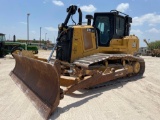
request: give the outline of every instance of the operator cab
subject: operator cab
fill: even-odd
[[[132,18],[127,15],[116,10],[113,10],[109,12],[99,13],[95,13],[94,16],[93,26],[97,29],[98,37],[98,46],[109,46],[109,44],[112,38],[113,39],[121,39],[125,36],[128,36],[129,34],[130,27],[130,23],[132,23]]]
[[[3,57],[4,55],[4,43],[6,39],[5,38],[5,34],[1,33],[0,34],[0,57]]]
[[[0,42],[5,41],[5,34],[1,33],[0,34]]]

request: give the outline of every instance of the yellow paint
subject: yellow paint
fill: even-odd
[[[89,28],[94,28],[91,26],[85,25],[87,26],[74,26],[72,45],[71,59],[71,63],[72,62],[77,59],[87,56],[97,53],[118,53],[133,54],[138,51],[139,47],[139,39],[134,35],[127,36],[121,39],[112,39],[110,42],[110,46],[108,47],[100,47],[96,48],[96,40],[95,33],[90,32],[86,31],[88,33],[84,33],[88,35],[89,33],[91,36],[91,41],[88,40],[90,43],[92,47],[93,48],[85,49],[84,45],[85,47],[84,37],[83,30]]]
[[[91,39],[92,37],[91,42],[93,47],[91,49],[87,49],[87,51],[84,46],[83,33],[83,29],[92,28],[94,27],[91,26],[74,26],[73,36],[72,45],[71,61],[72,62],[77,59],[93,54],[98,53],[98,49],[96,47],[96,43],[95,34],[90,32],[87,32],[87,34],[91,34]]]

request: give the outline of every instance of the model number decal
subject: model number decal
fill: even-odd
[[[136,46],[136,42],[133,42],[132,45],[133,48],[137,47]]]

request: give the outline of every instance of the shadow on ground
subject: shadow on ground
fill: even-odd
[[[98,87],[96,86],[92,87],[94,88],[88,89],[79,90],[80,94],[77,94],[73,93],[67,96],[69,96],[77,98],[81,98],[85,97],[85,98],[78,101],[74,103],[69,104],[62,108],[60,107],[58,107],[54,113],[53,113],[49,119],[50,120],[54,120],[60,116],[60,114],[62,114],[66,112],[70,109],[74,107],[75,108],[87,103],[90,99],[93,99],[103,94],[104,91],[108,91],[112,89],[117,89],[121,88],[126,84],[129,82],[137,81],[138,80],[143,79],[143,77],[136,76],[134,77],[119,79],[112,81],[107,82],[99,85]],[[65,95],[64,98],[65,100]]]

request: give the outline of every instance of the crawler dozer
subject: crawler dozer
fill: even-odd
[[[12,78],[29,98],[33,101],[35,106],[44,119],[48,119],[50,115],[54,112],[58,105],[60,101],[64,96],[65,94],[69,94],[79,89],[92,88],[99,86],[102,83],[120,78],[128,77],[133,76],[142,76],[145,70],[145,63],[143,59],[133,55],[137,51],[139,47],[139,40],[137,36],[133,35],[129,35],[130,25],[132,18],[127,15],[116,10],[113,10],[109,12],[100,12],[94,13],[94,16],[90,15],[86,15],[87,22],[84,24],[82,24],[82,14],[81,9],[74,5],[71,5],[67,10],[67,16],[63,23],[58,26],[58,36],[54,47],[48,59],[39,58],[34,56],[23,51],[18,54],[13,54],[16,61],[15,68],[11,71],[10,75]],[[72,17],[76,12],[77,10],[79,16],[77,24],[72,18]],[[67,25],[71,17],[74,25]]]

